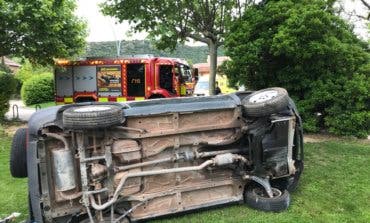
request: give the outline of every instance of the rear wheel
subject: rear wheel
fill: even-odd
[[[15,133],[13,137],[13,139],[11,147],[10,166],[10,171],[12,176],[18,178],[23,178],[27,177],[27,149],[26,151],[27,143],[27,128],[19,128]]]
[[[279,112],[287,108],[289,102],[289,98],[288,94],[286,90],[282,88],[274,87],[276,88],[269,88],[260,90],[253,93],[249,95],[242,100],[242,103],[245,109],[246,116],[256,117],[260,117],[267,116],[271,114]]]
[[[90,102],[95,102],[96,100],[92,97],[77,97],[75,102],[77,103]]]
[[[63,113],[63,124],[64,128],[73,129],[90,129],[103,128],[121,124],[124,120],[123,113],[123,109],[116,105],[111,104],[107,105],[108,104],[93,104],[95,105],[77,106],[66,109]]]

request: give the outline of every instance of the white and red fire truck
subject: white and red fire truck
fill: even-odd
[[[89,101],[108,102],[108,101],[119,102],[157,98],[191,96],[198,76],[197,69],[191,69],[185,60],[174,58],[170,58],[147,56],[132,56],[124,58],[90,58],[82,60],[71,61],[67,60],[57,60],[55,68],[55,100],[57,104],[64,104]]]

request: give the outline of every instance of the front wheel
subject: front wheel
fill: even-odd
[[[15,133],[13,137],[12,146],[11,144],[10,165],[10,171],[12,176],[16,178],[23,178],[27,177],[27,149],[26,151],[27,145],[27,128],[19,128]]]
[[[278,212],[286,210],[289,207],[290,203],[290,193],[286,190],[280,191],[280,190],[276,188],[272,188],[273,196],[272,198],[269,197],[266,192],[264,188],[257,186],[255,187],[250,187],[246,189],[245,194],[245,201],[247,205],[255,209],[264,211],[269,212]]]
[[[294,192],[297,189],[301,174],[302,174],[304,166],[303,161],[297,160],[295,162],[296,173],[292,175],[287,177],[272,180],[271,185],[282,190],[286,190],[290,192]]]

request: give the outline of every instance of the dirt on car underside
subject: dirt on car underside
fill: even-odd
[[[263,198],[263,203],[254,203],[249,205],[267,211],[281,211],[288,207],[290,199],[288,191],[298,179],[303,167],[302,160],[300,121],[294,106],[288,105],[288,99],[284,98],[285,105],[278,105],[279,111],[272,110],[269,115],[258,116],[254,109],[253,118],[246,113],[243,101],[247,100],[250,93],[189,99],[158,99],[151,101],[120,105],[116,104],[95,104],[75,105],[64,107],[58,111],[56,116],[60,119],[39,129],[36,146],[39,162],[39,175],[42,218],[44,222],[58,222],[73,221],[116,222],[133,221],[234,202],[244,202],[249,193]],[[38,207],[35,201],[31,201],[33,207]],[[276,209],[267,209],[271,203]],[[89,127],[89,122],[93,122],[93,128]],[[263,191],[258,193],[251,193],[251,191]]]

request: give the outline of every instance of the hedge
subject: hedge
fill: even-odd
[[[0,120],[3,120],[4,118],[5,113],[9,110],[9,100],[11,96],[14,92],[16,87],[16,82],[13,75],[10,70],[10,69],[5,66],[0,64],[0,114]]]
[[[44,73],[39,75],[30,78],[24,82],[21,91],[21,95],[23,102],[27,105],[35,104],[40,103],[51,101],[54,99],[54,84],[53,75],[50,73]]]

